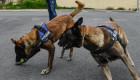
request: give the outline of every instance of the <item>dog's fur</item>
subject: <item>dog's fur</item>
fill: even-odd
[[[52,44],[51,40],[49,40],[41,45],[41,48],[48,50],[49,54],[48,59],[48,64],[47,68],[42,71],[41,74],[45,74],[49,73],[52,67],[52,66],[54,55],[55,50],[54,43],[55,42],[59,39],[65,30],[73,26],[74,22],[73,17],[77,14],[83,9],[84,5],[83,3],[79,1],[75,1],[78,5],[78,7],[70,14],[61,15],[56,17],[47,23],[46,24],[46,25],[48,29],[51,33],[51,35],[53,38],[53,42]],[[29,57],[27,56],[31,54],[31,52],[37,43],[39,39],[39,35],[38,32],[36,28],[32,28],[32,29],[18,40],[17,41],[13,39],[11,39],[14,44],[15,44],[16,60],[17,64],[20,64],[20,62],[19,62],[21,58],[24,58]],[[35,51],[36,54],[39,50],[36,50],[38,51]],[[74,49],[71,49],[71,53],[72,51]]]
[[[112,80],[112,78],[111,73],[109,69],[108,62],[105,58],[105,57],[109,59],[109,61],[112,61],[117,59],[121,59],[127,67],[134,78],[136,80],[140,80],[140,79],[137,74],[134,70],[132,66],[134,64],[132,60],[126,47],[128,43],[127,37],[123,30],[115,23],[114,19],[110,18],[110,21],[104,23],[102,24],[107,24],[113,27],[117,31],[119,36],[120,36],[120,41],[115,41],[112,47],[108,50],[100,55],[96,53],[93,53],[95,50],[106,47],[107,46],[109,42],[111,37],[110,38],[110,34],[108,30],[109,29],[107,29],[103,27],[96,27],[96,28],[92,26],[88,26],[82,25],[81,27],[82,21],[83,23],[83,18],[80,18],[74,25],[74,26],[69,29],[66,30],[63,35],[61,39],[58,44],[61,46],[62,46],[67,49],[71,48],[72,47],[79,47],[84,46],[84,48],[88,49],[91,53],[91,54],[96,61],[101,67],[103,71],[107,78],[107,80]]]

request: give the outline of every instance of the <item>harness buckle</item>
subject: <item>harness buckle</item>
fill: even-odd
[[[118,33],[116,32],[118,31],[114,30],[113,37],[116,37]]]

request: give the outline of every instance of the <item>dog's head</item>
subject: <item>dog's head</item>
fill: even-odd
[[[17,65],[21,64],[27,61],[27,54],[25,52],[25,45],[23,41],[21,39],[17,41],[13,39],[10,40],[15,44],[15,50],[16,56],[16,60],[15,60]]]
[[[78,19],[73,26],[73,27],[70,28],[65,31],[60,39],[59,43],[57,44],[60,46],[66,48],[64,49],[69,49],[73,47],[78,47],[78,48],[82,46],[82,38],[80,30],[80,27],[83,22],[83,18],[82,17]]]

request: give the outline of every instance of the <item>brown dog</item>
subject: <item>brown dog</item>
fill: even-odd
[[[48,59],[48,65],[46,69],[42,70],[41,74],[45,74],[49,73],[52,67],[52,66],[54,55],[55,50],[54,43],[55,42],[59,39],[65,30],[73,26],[74,22],[73,17],[77,14],[83,9],[84,5],[84,4],[79,1],[75,1],[78,5],[78,7],[70,14],[61,15],[56,17],[47,23],[46,22],[46,26],[51,33],[52,39],[53,37],[53,42],[50,40],[46,41],[45,43],[41,44],[40,48],[42,48],[48,50],[49,54]],[[36,28],[32,28],[32,29],[18,40],[16,40],[18,41],[11,39],[14,44],[15,44],[16,60],[16,64],[21,64],[25,62],[30,58],[36,53],[39,52],[40,49],[33,48],[36,47],[37,43],[39,40],[39,36],[38,29]]]
[[[100,26],[95,28],[96,27],[81,25],[83,21],[83,18],[80,18],[74,25],[74,26],[69,29],[66,30],[63,35],[61,39],[58,44],[58,45],[62,46],[66,49],[68,49],[72,47],[79,47],[84,46],[84,48],[88,49],[91,53],[91,54],[96,61],[101,67],[103,71],[107,78],[107,80],[112,80],[112,78],[111,73],[109,69],[108,62],[118,59],[121,59],[127,67],[134,78],[136,80],[140,80],[140,79],[137,74],[134,70],[132,66],[134,64],[132,60],[126,47],[128,43],[127,37],[123,30],[116,24],[112,18],[110,18],[110,21],[103,23],[104,24]],[[111,34],[112,32],[113,34],[113,35]]]

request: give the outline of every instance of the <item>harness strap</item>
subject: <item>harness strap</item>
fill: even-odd
[[[41,37],[40,35],[40,40],[42,43],[47,41],[49,38],[49,41],[50,39],[53,44],[53,41],[54,43],[53,38],[50,34],[51,32],[47,29],[45,24],[41,24],[44,26],[45,26],[46,29],[45,29],[39,25],[35,25],[34,28],[37,28],[39,32],[39,33],[43,33]],[[46,39],[47,37],[48,39]]]
[[[40,36],[39,34],[40,38],[37,42],[36,44],[31,51],[32,52],[28,55],[27,59],[29,59],[38,52],[40,51],[40,48],[41,44],[45,42],[49,39],[49,41],[50,39],[53,44],[53,39],[51,35],[50,36],[51,32],[49,30],[48,31],[46,27],[46,30],[41,26],[47,27],[46,26],[45,24],[40,25],[42,26],[38,25],[36,25],[33,27],[38,29],[38,32],[41,32],[45,35]],[[48,39],[46,39],[47,37]]]
[[[92,53],[97,54],[103,58],[105,58],[103,59],[108,62],[111,61],[107,58],[109,57],[104,56],[103,53],[108,51],[113,45],[116,40],[120,41],[120,38],[116,30],[114,29],[110,26],[106,24],[105,25],[99,26],[96,27],[103,27],[109,30],[111,36],[110,40],[108,44],[105,48],[96,49],[95,51],[91,51]]]
[[[107,46],[107,47],[95,50],[96,51],[91,51],[96,54],[101,54],[109,50],[113,45],[115,41],[120,39],[118,34],[117,31],[110,26],[106,24],[107,25],[97,26],[98,27],[103,27],[111,31],[109,31],[111,35],[111,36],[110,40]]]

